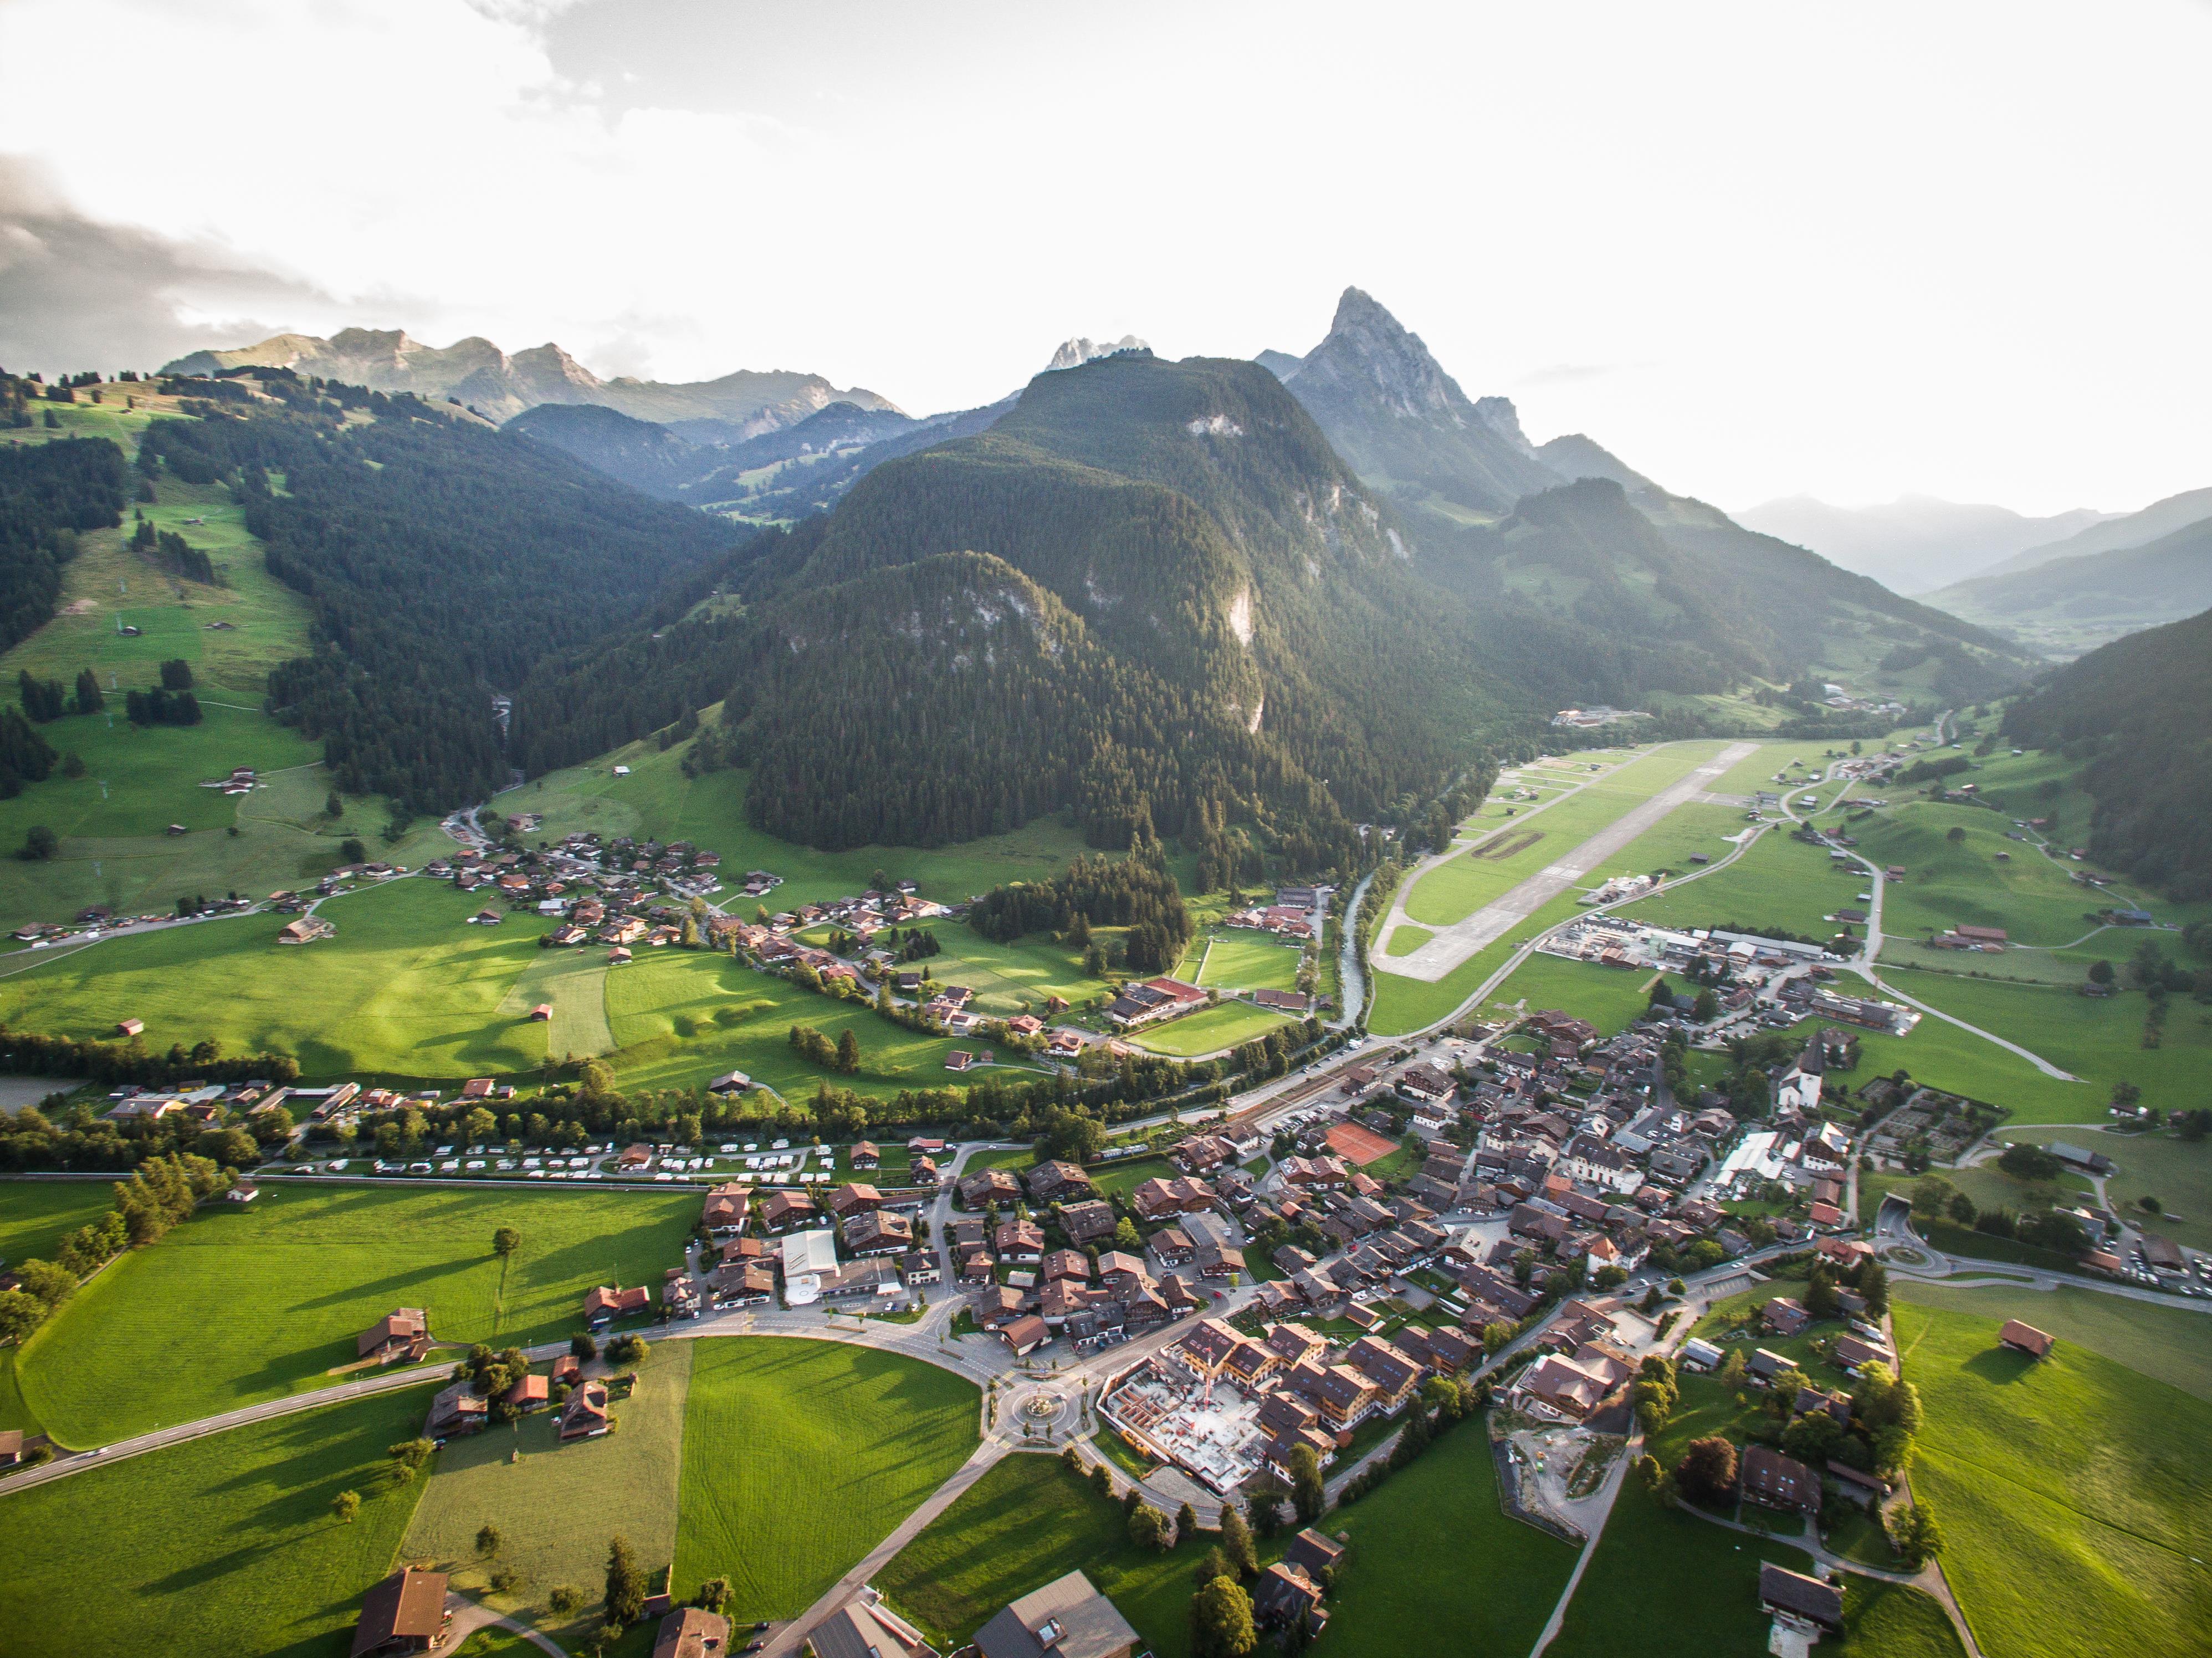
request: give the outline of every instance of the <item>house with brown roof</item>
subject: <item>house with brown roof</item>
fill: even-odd
[[[1820,1475],[1808,1467],[1764,1445],[1754,1443],[1746,1446],[1740,1461],[1740,1484],[1743,1498],[1773,1509],[1810,1514],[1817,1513],[1821,1503],[1822,1487]]]
[[[601,1330],[616,1318],[645,1311],[650,1305],[649,1291],[642,1285],[626,1290],[615,1286],[595,1286],[587,1292],[584,1304],[584,1316],[587,1329]]]
[[[884,1201],[878,1189],[871,1184],[855,1182],[830,1187],[823,1201],[833,1216],[842,1221],[859,1213],[881,1207]]]
[[[1802,1304],[1794,1299],[1778,1297],[1769,1299],[1762,1308],[1762,1323],[1766,1333],[1788,1339],[1802,1333],[1812,1322],[1811,1315]]]
[[[452,1383],[434,1395],[425,1421],[425,1436],[438,1439],[472,1434],[480,1430],[488,1422],[489,1401],[474,1394],[471,1383],[465,1380]]]
[[[863,1140],[855,1144],[849,1153],[849,1165],[855,1171],[877,1169],[880,1163],[880,1149],[872,1143]]]
[[[714,1187],[706,1194],[702,1223],[710,1237],[723,1238],[733,1236],[744,1229],[751,1196],[747,1187],[734,1181]]]
[[[854,1215],[843,1224],[843,1236],[848,1253],[855,1256],[902,1254],[914,1247],[913,1224],[905,1216],[889,1211],[866,1211]]]
[[[1088,1199],[1065,1206],[1059,1217],[1060,1227],[1072,1242],[1079,1245],[1109,1236],[1115,1231],[1119,1223],[1112,1206],[1102,1199]]]
[[[818,1212],[812,1199],[802,1192],[778,1190],[771,1193],[760,1207],[760,1216],[763,1227],[771,1234],[779,1234],[813,1222],[817,1218]]]
[[[995,1230],[992,1242],[993,1252],[1002,1260],[1033,1263],[1041,1259],[1045,1241],[1042,1229],[1026,1218],[1003,1222]]]
[[[532,1373],[523,1376],[510,1388],[503,1397],[504,1403],[510,1408],[520,1412],[529,1412],[545,1407],[550,1401],[550,1379],[548,1376]]]
[[[1089,1259],[1079,1251],[1060,1248],[1043,1256],[1041,1271],[1042,1280],[1047,1284],[1060,1280],[1086,1284],[1091,1277],[1091,1266]]]
[[[1051,1340],[1051,1332],[1044,1319],[1032,1314],[1019,1316],[1000,1326],[998,1332],[1016,1357],[1024,1357]]]
[[[1376,1385],[1378,1408],[1393,1414],[1412,1399],[1422,1376],[1422,1366],[1385,1339],[1369,1334],[1358,1339],[1346,1353],[1346,1362]]]
[[[1051,1160],[1035,1167],[1027,1175],[1027,1185],[1031,1197],[1037,1202],[1065,1201],[1073,1194],[1089,1195],[1094,1190],[1091,1179],[1079,1165],[1062,1160]]]
[[[427,1315],[422,1309],[398,1308],[357,1337],[357,1358],[375,1358],[380,1364],[388,1363],[408,1355],[419,1343],[427,1349],[428,1331]]]
[[[1077,1570],[1012,1602],[976,1631],[974,1646],[979,1658],[1128,1658],[1139,1649],[1139,1637],[1109,1599],[1098,1592],[1082,1571]]]
[[[957,1189],[962,1207],[979,1211],[990,1202],[1008,1203],[1019,1198],[1022,1192],[1020,1182],[1007,1169],[994,1168],[979,1171],[960,1179]]]
[[[446,1574],[407,1565],[372,1588],[365,1595],[350,1650],[352,1658],[368,1658],[371,1655],[427,1651],[440,1640],[449,1618],[446,1609],[448,1580]]]
[[[1759,1590],[1760,1609],[1769,1616],[1838,1631],[1844,1626],[1843,1594],[1836,1586],[1769,1563],[1761,1564]]]
[[[564,1442],[605,1434],[611,1429],[607,1386],[602,1380],[591,1379],[582,1382],[570,1394],[562,1411],[559,1430],[559,1439]]]
[[[2039,1360],[2047,1357],[2054,1345],[2054,1337],[2019,1320],[2009,1320],[2001,1327],[1998,1339],[2000,1345]]]
[[[730,1623],[726,1617],[696,1607],[684,1607],[670,1612],[660,1623],[653,1650],[653,1658],[724,1658],[729,1650]]]

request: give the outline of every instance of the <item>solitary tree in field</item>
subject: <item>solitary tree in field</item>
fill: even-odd
[[[476,1545],[478,1553],[486,1556],[495,1556],[499,1552],[503,1540],[501,1533],[495,1525],[487,1521],[477,1533]]]
[[[513,1254],[520,1247],[522,1239],[519,1230],[512,1226],[501,1225],[495,1230],[493,1239],[493,1246],[495,1254],[503,1258]]]
[[[348,1490],[338,1492],[332,1501],[332,1509],[337,1519],[343,1523],[351,1523],[356,1517],[361,1506],[361,1497],[356,1491]]]

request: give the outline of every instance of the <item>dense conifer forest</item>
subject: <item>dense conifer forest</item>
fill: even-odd
[[[18,643],[53,616],[61,590],[61,569],[76,554],[78,531],[119,525],[128,475],[119,450],[102,438],[0,448],[0,650]]]
[[[2091,757],[2082,779],[2094,802],[2090,849],[2098,859],[2190,901],[2212,896],[2212,835],[2206,829],[2207,804],[2212,801],[2212,610],[2186,620],[2142,631],[2102,647],[2063,669],[2008,712],[2002,730],[2012,741]]]

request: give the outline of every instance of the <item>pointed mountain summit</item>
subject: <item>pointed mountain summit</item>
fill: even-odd
[[[1269,362],[1357,472],[1410,507],[1425,508],[1449,519],[1505,513],[1520,497],[1553,486],[1562,480],[1534,455],[1510,403],[1502,397],[1470,400],[1420,340],[1372,297],[1357,288],[1347,288],[1341,297],[1328,336],[1289,373]]]
[[[1150,353],[1149,343],[1132,334],[1127,334],[1120,341],[1094,342],[1086,337],[1071,337],[1059,346],[1046,366],[1046,372],[1054,372],[1079,367],[1085,362],[1125,351]]]

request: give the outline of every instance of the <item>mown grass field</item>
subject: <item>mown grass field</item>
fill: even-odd
[[[1655,977],[1664,978],[1671,991],[1694,989],[1686,981],[1647,970],[1630,971],[1542,954],[1531,955],[1492,994],[1498,1002],[1525,1001],[1528,1010],[1563,1009],[1598,1026],[1602,1034],[1610,1035],[1626,1028],[1647,1010],[1650,994],[1646,987]]]
[[[1431,940],[1435,935],[1433,930],[1406,921],[1396,926],[1390,933],[1385,948],[1387,955],[1395,957],[1410,955]]]
[[[940,954],[913,964],[915,970],[926,967],[939,985],[962,985],[975,992],[974,1008],[987,1017],[1009,1017],[1025,1012],[1044,1017],[1046,999],[1056,995],[1079,1008],[1101,997],[1110,999],[1112,987],[1105,980],[1087,975],[1082,970],[1082,950],[1058,943],[1050,934],[1031,933],[1007,945],[996,945],[962,922],[938,921],[930,928],[940,944]],[[1099,929],[1110,938],[1121,929]]]
[[[245,1652],[279,1658],[344,1658],[364,1591],[388,1573],[426,1483],[389,1484],[386,1447],[417,1432],[429,1389],[411,1389],[237,1429],[0,1497],[0,1523],[9,1540],[7,1570],[0,1570],[0,1653],[9,1658],[47,1658],[55,1653],[162,1653],[166,1658],[230,1658]],[[331,1500],[346,1488],[362,1496],[362,1511],[350,1525],[333,1517]]]
[[[1170,1056],[1187,1058],[1236,1046],[1266,1034],[1268,1030],[1296,1023],[1289,1017],[1242,1002],[1224,1002],[1156,1026],[1139,1029],[1127,1039],[1134,1046]]]
[[[1897,1307],[1894,1322],[1905,1376],[1917,1385],[1928,1416],[1913,1473],[1916,1495],[1933,1503],[1948,1533],[1944,1567],[1983,1650],[2025,1657],[2201,1650],[2212,1619],[2212,1576],[2191,1558],[2212,1523],[2212,1405],[2065,1339],[2041,1363],[1996,1347],[1995,1321],[1906,1302]]]
[[[560,1444],[556,1412],[550,1410],[450,1442],[440,1455],[404,1542],[404,1557],[453,1573],[454,1588],[572,1642],[599,1622],[596,1610],[563,1618],[549,1606],[550,1591],[563,1585],[580,1589],[587,1608],[599,1602],[610,1542],[621,1534],[647,1571],[658,1572],[673,1559],[687,1397],[697,1342],[653,1343],[632,1394],[611,1404],[617,1428],[605,1436]],[[487,1522],[497,1527],[502,1542],[495,1558],[479,1555],[476,1536]],[[520,1581],[505,1594],[490,1591],[489,1576],[500,1568],[520,1573]]]
[[[607,1020],[617,1046],[610,1060],[624,1088],[697,1086],[723,1072],[737,1069],[789,1097],[811,1096],[821,1078],[869,1094],[942,1085],[957,1079],[944,1069],[945,1057],[958,1042],[916,1032],[878,1016],[868,1005],[828,999],[722,955],[671,948],[643,953],[634,963],[609,971],[605,981]],[[852,1028],[861,1047],[861,1071],[849,1077],[826,1072],[804,1060],[788,1045],[793,1024],[816,1025],[834,1040],[843,1029]]]
[[[1505,1516],[1498,1506],[1494,1471],[1481,1422],[1469,1420],[1368,1496],[1329,1514],[1327,1530],[1350,1533],[1349,1550],[1338,1571],[1328,1645],[1352,1658],[1392,1658],[1412,1649],[1438,1653],[1524,1653],[1540,1633],[1576,1561],[1572,1547]]]
[[[52,1260],[61,1238],[79,1227],[99,1220],[113,1205],[112,1182],[104,1180],[80,1181],[0,1180],[0,1261],[12,1266],[29,1258]]]
[[[1298,947],[1278,942],[1265,935],[1242,929],[1224,932],[1214,938],[1204,951],[1204,964],[1197,982],[1205,987],[1228,989],[1273,988],[1294,991],[1303,952]]]
[[[706,1578],[726,1575],[734,1588],[731,1615],[740,1619],[793,1617],[806,1607],[959,1467],[978,1443],[979,1391],[973,1384],[933,1365],[881,1351],[838,1343],[758,1337],[678,1343],[696,1349],[683,1434],[683,1475],[675,1541],[678,1592],[688,1595]]]
[[[49,1432],[70,1447],[88,1447],[343,1380],[327,1372],[355,1362],[355,1336],[398,1306],[426,1309],[434,1339],[528,1346],[562,1339],[580,1327],[581,1297],[594,1284],[657,1282],[698,1217],[696,1193],[403,1190],[349,1186],[313,1190],[268,1187],[251,1206],[220,1206],[114,1264],[90,1282],[17,1356],[24,1400]],[[493,1230],[504,1224],[522,1231],[522,1248],[503,1264],[490,1250]]]
[[[1121,1504],[1101,1497],[1052,1456],[1016,1454],[995,1465],[893,1558],[875,1580],[895,1609],[927,1632],[939,1651],[952,1651],[1010,1601],[1072,1570],[1081,1570],[1133,1625],[1158,1658],[1184,1658],[1189,1650],[1188,1617],[1194,1570],[1211,1540],[1206,1533],[1164,1555],[1139,1551],[1130,1543]]]
[[[1837,926],[1825,919],[1838,907],[1867,908],[1855,895],[1868,889],[1863,872],[1840,872],[1832,866],[1826,849],[1791,840],[1784,829],[1768,829],[1745,855],[1726,868],[1619,910],[1627,919],[1672,928],[1719,926],[1734,921],[1745,930],[1778,931],[1820,940],[1833,935]]]
[[[434,1079],[532,1069],[545,1057],[545,1026],[529,1023],[526,1008],[497,1017],[509,986],[538,957],[539,917],[514,914],[495,928],[466,924],[483,900],[443,884],[413,878],[326,901],[317,912],[337,925],[337,937],[302,947],[278,944],[279,917],[258,914],[115,938],[43,961],[0,981],[0,1019],[55,1034],[104,1037],[126,1016],[143,1019],[149,1047],[213,1037],[227,1050],[291,1053],[309,1077],[371,1073]]]
[[[1905,1037],[1858,1029],[1862,1052],[1857,1067],[1844,1078],[1853,1088],[1902,1069],[1928,1085],[2010,1108],[2015,1121],[2026,1123],[2083,1123],[2106,1121],[2108,1090],[2087,1081],[2069,1082],[2049,1077],[2022,1059],[1983,1038],[1934,1017],[1923,1016],[1911,1032]],[[1899,975],[1898,983],[1917,998],[1921,976]],[[1848,993],[1855,982],[1847,977],[1841,981]]]

